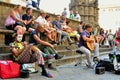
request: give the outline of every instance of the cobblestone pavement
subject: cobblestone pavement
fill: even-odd
[[[40,75],[40,72],[39,72],[35,74],[31,74],[30,77],[31,78],[24,79],[20,78],[12,79],[4,79],[7,80],[120,80],[120,75],[113,74],[112,72],[105,72],[105,74],[100,75],[96,75],[94,69],[89,69],[85,67],[85,65],[75,67],[74,64],[76,63],[72,63],[70,64],[59,66],[57,67],[57,71],[50,71],[50,70],[48,71],[54,75],[55,76],[51,79],[47,78]]]

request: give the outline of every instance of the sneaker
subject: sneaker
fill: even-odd
[[[57,43],[57,45],[61,45],[61,42],[60,41],[55,43]]]
[[[93,62],[99,62],[99,61],[98,57],[94,57],[93,60]]]
[[[56,70],[54,71],[58,70],[56,68],[51,65],[53,64],[48,64],[48,69],[52,70]]]
[[[69,42],[69,45],[75,44],[75,42],[71,41],[73,42]]]
[[[53,77],[50,73],[42,72],[42,75],[48,77],[49,78],[53,78]]]
[[[68,45],[66,48],[67,50],[71,50],[71,49]]]
[[[63,58],[64,56],[56,54],[55,57],[56,60]]]
[[[49,55],[48,56],[47,54],[46,59],[50,59],[54,58],[54,55],[52,54]]]
[[[93,65],[91,65],[87,64],[86,66],[91,69],[93,69]]]
[[[55,41],[51,41],[53,42],[49,42],[52,44],[57,44]]]

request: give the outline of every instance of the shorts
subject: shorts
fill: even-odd
[[[23,26],[25,25],[20,22],[16,22],[16,23],[12,25],[6,26],[6,29],[13,30],[14,30],[17,25],[19,25],[23,27],[25,27]]]
[[[7,26],[6,25],[6,29],[10,30],[14,30],[17,25],[15,24]]]

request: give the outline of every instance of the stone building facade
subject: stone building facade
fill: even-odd
[[[71,0],[70,7],[69,5],[70,11],[76,12],[75,11],[77,10],[81,16],[81,20],[86,22],[87,23],[91,23],[94,27],[98,27],[99,26],[98,23],[98,10],[99,12],[98,4],[98,0]]]
[[[100,7],[99,14],[99,22],[100,26],[104,28],[106,30],[112,29],[112,33],[115,33],[116,31],[116,29],[117,31],[120,26],[120,4],[119,6],[120,2],[117,3],[109,4],[105,5],[101,5]]]

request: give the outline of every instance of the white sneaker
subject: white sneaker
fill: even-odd
[[[90,64],[86,65],[88,68],[93,69],[94,69],[93,65],[88,65]]]

